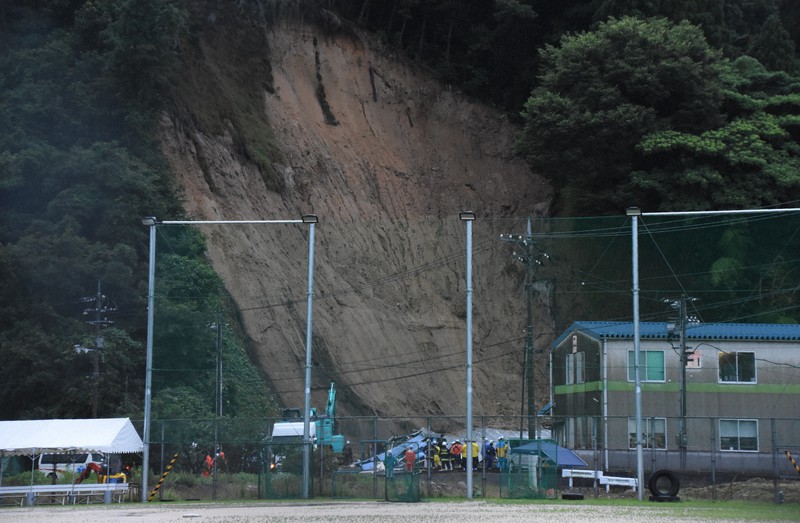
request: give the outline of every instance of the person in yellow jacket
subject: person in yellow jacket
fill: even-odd
[[[500,436],[497,443],[496,450],[496,455],[498,463],[498,467],[500,471],[508,471],[508,444],[505,440],[503,436]]]
[[[474,471],[478,469],[478,465],[481,459],[480,449],[480,445],[475,441],[471,442],[472,451],[472,455],[470,461],[470,465]]]
[[[434,439],[431,444],[429,451],[432,461],[434,470],[438,471],[442,470],[442,464],[440,456],[440,448],[438,442]]]

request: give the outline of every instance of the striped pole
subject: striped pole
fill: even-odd
[[[167,467],[157,485],[153,489],[148,498],[148,502],[152,500],[158,492],[169,473],[172,469],[174,465],[178,458],[179,454],[175,453],[173,458]]]
[[[798,465],[788,450],[785,453],[787,457],[790,461],[797,472],[800,473],[800,465]]]

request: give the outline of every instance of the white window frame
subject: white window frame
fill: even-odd
[[[731,351],[729,352],[721,351],[717,360],[718,362],[718,383],[723,384],[757,384],[758,380],[757,365],[757,360],[754,351],[748,351]],[[748,354],[752,355],[753,361],[753,381],[740,381],[740,372],[739,355],[742,354]],[[736,380],[723,380],[722,371],[722,366],[720,363],[720,359],[725,356],[729,356],[730,355],[735,355],[736,375]]]
[[[565,360],[565,384],[567,385],[580,384],[585,383],[585,352],[579,352],[567,353]]]
[[[639,371],[644,370],[644,376],[641,377],[641,382],[662,383],[666,383],[666,359],[664,350],[640,350],[640,363]],[[660,353],[662,356],[662,374],[663,378],[657,380],[651,379],[647,379],[647,362],[649,353]],[[630,349],[627,353],[626,369],[628,382],[635,382],[635,371],[633,361],[634,350]],[[642,357],[645,361],[641,361]]]
[[[651,449],[659,451],[666,451],[668,444],[667,432],[668,428],[667,422],[667,418],[663,417],[648,417],[642,419],[642,436],[644,449]],[[635,432],[635,418],[631,417],[628,420],[628,429],[629,449],[636,449]],[[656,430],[655,424],[663,424],[663,441],[663,446],[654,446],[655,441],[650,432],[651,427],[653,434],[657,435],[662,433]]]
[[[721,452],[758,452],[760,447],[759,434],[758,419],[744,419],[720,418],[718,426],[719,431],[718,434],[719,447]],[[742,441],[741,430],[741,426],[743,422],[748,423],[753,423],[755,426],[755,449],[741,449],[741,439]],[[723,435],[722,432],[722,426],[723,422],[729,423],[732,422],[736,422],[736,432],[737,448],[723,447],[722,442]]]
[[[575,383],[574,362],[574,353],[567,353],[565,359],[565,385],[571,385]]]

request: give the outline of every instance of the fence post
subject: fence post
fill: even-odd
[[[780,503],[780,487],[777,457],[778,457],[777,432],[776,422],[775,418],[771,418],[771,442],[773,466],[774,486],[774,499],[775,503]]]
[[[482,432],[482,439],[481,443],[479,447],[479,453],[482,457],[482,496],[480,497],[486,498],[486,485],[487,481],[486,472],[486,456],[482,454],[486,446],[487,439],[486,434],[486,420],[485,416],[481,416]]]
[[[162,475],[164,472],[165,448],[165,434],[164,420],[161,421],[161,442],[160,471]],[[159,501],[163,501],[163,491],[159,490],[158,495],[159,493]]]
[[[377,499],[377,467],[378,463],[377,454],[377,416],[373,416],[373,447],[372,451],[373,461],[373,499]]]
[[[428,442],[426,446],[426,456],[427,482],[427,489],[428,497],[431,497],[431,471],[432,467],[431,444],[431,424],[430,415],[427,418],[427,432]]]
[[[716,479],[716,427],[717,425],[714,418],[710,418],[710,430],[711,438],[710,443],[711,453],[710,451],[711,459],[711,468],[712,490],[712,500],[717,500],[716,489],[717,484]]]
[[[599,494],[598,475],[598,453],[597,428],[597,417],[592,417],[592,435],[593,457],[593,464],[594,472],[593,483],[594,499],[598,498]]]

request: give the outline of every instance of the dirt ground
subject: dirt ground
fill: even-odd
[[[483,523],[487,521],[522,522],[613,522],[617,523],[661,521],[682,522],[712,521],[719,522],[735,520],[708,519],[701,511],[651,504],[633,507],[624,507],[553,504],[497,504],[481,501],[461,502],[392,503],[378,502],[299,503],[205,504],[112,506],[15,508],[0,510],[0,521],[29,522],[51,522],[90,523],[110,521],[145,522],[151,523],[197,521],[240,523],[259,522],[314,522],[351,523],[367,521],[404,522]]]
[[[199,488],[182,490],[174,499],[198,498],[203,501],[166,503],[75,506],[41,506],[0,509],[0,522],[48,522],[92,523],[104,521],[153,522],[201,521],[238,523],[261,522],[329,522],[353,523],[367,521],[482,523],[487,521],[556,523],[561,522],[652,522],[743,521],[739,519],[719,519],[705,509],[692,504],[692,500],[712,499],[714,488],[706,486],[687,486],[679,491],[683,503],[675,504],[644,503],[634,506],[597,506],[578,501],[568,503],[558,500],[530,503],[497,503],[490,499],[500,497],[498,474],[475,475],[472,482],[478,497],[484,488],[489,501],[477,497],[471,501],[465,501],[466,484],[463,472],[433,474],[429,484],[426,476],[420,477],[420,491],[424,501],[417,503],[392,503],[381,501],[358,501],[325,499],[269,501],[248,500],[211,502],[211,491]],[[775,501],[772,481],[757,478],[716,485],[716,500],[730,500]],[[787,481],[780,483],[788,503],[800,505],[800,481]],[[636,493],[615,487],[609,495],[601,488],[598,493],[600,499],[636,498]],[[592,487],[577,486],[570,492],[582,492],[588,501],[595,496]],[[800,521],[800,508],[796,516],[788,521]],[[231,493],[220,489],[221,499]]]

